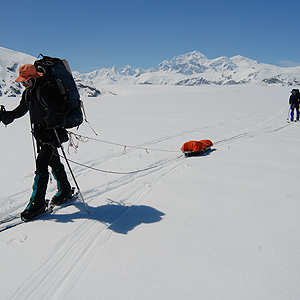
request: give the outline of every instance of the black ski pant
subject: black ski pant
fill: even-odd
[[[294,119],[294,109],[296,109],[296,115],[297,113],[296,118],[297,122],[299,119],[299,104],[292,104],[291,107],[291,121],[295,120]]]
[[[45,201],[45,197],[48,183],[49,175],[48,166],[52,167],[52,171],[61,175],[57,177],[60,182],[60,186],[63,188],[69,189],[70,187],[64,167],[60,160],[60,158],[56,146],[51,144],[40,144],[39,147],[38,154],[36,162],[36,166],[35,177],[33,187],[33,192],[31,198],[31,202],[42,203]]]

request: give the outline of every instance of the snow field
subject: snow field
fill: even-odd
[[[114,90],[119,96],[107,95],[96,99],[84,98],[89,121],[100,135],[94,136],[86,123],[80,127],[78,134],[128,146],[124,155],[124,147],[91,140],[80,144],[76,155],[71,148],[69,158],[92,167],[109,171],[126,172],[157,166],[144,172],[118,175],[96,171],[77,165],[71,164],[91,214],[87,214],[81,201],[35,221],[1,232],[0,237],[2,264],[0,273],[1,299],[217,299],[273,299],[299,299],[299,215],[298,176],[300,129],[298,123],[286,123],[290,87],[225,86],[189,87],[159,86],[133,86],[113,85]],[[30,198],[34,165],[28,115],[5,128],[1,124],[0,131],[2,138],[1,172],[2,188],[0,214],[2,218],[23,209]],[[185,141],[211,139],[215,145],[212,151],[205,156],[188,158],[181,157],[180,148]],[[8,109],[15,107],[19,100],[11,98],[0,98]],[[130,145],[153,149],[179,151],[173,152],[133,149]],[[55,192],[54,181],[49,187],[49,198]]]

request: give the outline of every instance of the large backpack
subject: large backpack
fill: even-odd
[[[76,84],[73,77],[67,60],[63,60],[56,58],[41,55],[43,59],[36,60],[34,64],[37,70],[43,72],[45,77],[57,87],[61,94],[65,102],[68,103],[63,127],[68,128],[78,127],[83,121],[82,105]]]

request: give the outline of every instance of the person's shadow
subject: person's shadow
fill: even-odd
[[[105,224],[107,228],[117,233],[126,234],[133,229],[138,226],[144,223],[149,224],[159,222],[165,214],[163,212],[159,211],[152,207],[144,205],[126,205],[123,203],[115,202],[110,200],[111,203],[97,207],[88,207],[90,213],[88,215],[86,211],[84,211],[83,203],[79,202],[74,203],[74,206],[81,210],[71,214],[60,214],[58,210],[57,213],[53,213],[47,216],[47,219],[55,220],[57,222],[67,223],[68,222],[72,222],[76,219],[80,219],[84,218],[96,220],[100,222]]]

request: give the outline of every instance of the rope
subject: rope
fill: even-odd
[[[130,146],[103,140],[89,137],[78,134],[76,134],[70,131],[68,131],[69,141],[68,150],[68,154],[70,147],[75,149],[73,151],[77,152],[79,145],[80,141],[85,143],[89,141],[90,140],[100,142],[107,144],[123,147],[124,148],[123,153],[125,154],[128,148],[138,149],[145,150],[147,154],[149,154],[148,150],[152,151],[156,151],[174,153],[182,153],[181,151],[175,150],[157,149],[149,148],[134,146]],[[170,162],[179,159],[183,157],[182,154],[181,155],[177,157],[160,164],[142,169],[128,172],[120,172],[105,170],[93,167],[68,159],[68,161],[72,163],[80,166],[89,169],[100,172],[105,173],[121,175],[125,175],[134,174],[147,171],[153,169],[157,168]]]
[[[68,149],[68,154],[70,154],[70,148],[73,148],[75,152],[76,153],[79,147],[79,143],[82,142],[86,143],[87,142],[89,141],[89,138],[81,136],[77,134],[71,133],[73,132],[68,131],[69,140]]]
[[[77,162],[70,159],[68,159],[68,161],[74,164],[96,171],[104,173],[114,174],[121,175],[127,175],[134,174],[150,170],[164,165],[170,162],[174,161],[178,159],[183,158],[182,155],[177,157],[160,164],[143,169],[138,170],[134,171],[126,172],[118,172],[105,170],[93,167]]]
[[[88,142],[90,140],[100,142],[107,144],[123,147],[124,149],[123,153],[125,154],[127,149],[128,148],[145,150],[148,154],[150,153],[147,151],[157,151],[161,152],[178,153],[182,151],[176,150],[158,149],[142,147],[127,145],[111,142],[99,139],[89,137],[76,134],[70,131],[68,131],[70,143],[69,144],[70,147],[73,147],[77,152],[78,146],[80,141],[84,142]],[[73,140],[72,135],[79,141],[76,143],[74,143],[74,138]]]

